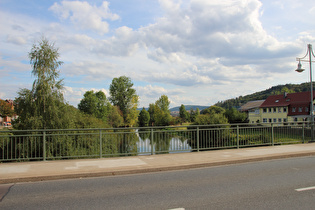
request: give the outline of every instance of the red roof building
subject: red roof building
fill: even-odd
[[[285,93],[281,95],[274,95],[270,96],[262,103],[260,107],[261,113],[261,118],[262,122],[288,122],[292,121],[294,122],[301,121],[305,121],[310,119],[310,107],[311,99],[310,92],[301,92],[299,93],[291,93],[289,94]],[[313,104],[315,97],[313,95]]]

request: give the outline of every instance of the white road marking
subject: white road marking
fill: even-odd
[[[296,189],[295,190],[299,192],[303,191],[314,190],[315,190],[315,186],[311,186],[313,187],[309,187]]]

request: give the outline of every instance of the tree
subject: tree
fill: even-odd
[[[110,105],[106,98],[106,95],[101,91],[95,92],[95,94],[93,90],[85,92],[84,97],[80,102],[78,105],[78,109],[83,112],[92,115],[97,118],[102,120],[107,123],[107,119],[110,109]]]
[[[195,122],[195,119],[200,115],[200,111],[198,107],[195,112],[193,109],[194,108],[191,108],[190,113],[190,120],[191,122]]]
[[[150,119],[150,115],[148,111],[143,107],[143,108],[140,113],[138,119],[140,128],[141,127],[145,127],[149,126]]]
[[[183,123],[184,122],[189,121],[189,114],[186,110],[185,106],[182,104],[180,107],[179,111],[179,115]]]
[[[211,114],[209,115],[214,114],[223,114],[225,111],[225,109],[221,107],[217,106],[211,106],[201,111],[201,114]]]
[[[155,108],[155,104],[151,103],[150,105],[149,103],[149,109],[148,110],[150,117],[150,119],[149,124],[153,126],[155,122],[154,118]]]
[[[112,127],[120,127],[124,125],[124,120],[122,114],[120,110],[117,106],[111,106],[110,111],[108,117],[108,124]]]
[[[0,99],[0,116],[4,118],[8,116],[11,117],[12,117],[13,113],[14,115],[13,105],[9,103],[6,101]]]
[[[242,123],[246,122],[247,117],[246,113],[239,112],[237,109],[233,108],[232,109],[226,110],[224,114],[224,116],[228,119],[229,123]]]
[[[137,110],[138,104],[138,96],[136,95],[134,95],[131,101],[130,105],[125,122],[125,126],[131,127],[137,124],[138,122],[139,111]]]
[[[155,125],[162,126],[168,126],[170,123],[172,119],[169,109],[170,101],[169,101],[167,96],[166,95],[162,95],[155,103],[154,108],[154,112],[153,116],[155,123]]]
[[[59,73],[59,68],[62,64],[62,62],[58,60],[59,56],[58,50],[47,39],[43,38],[36,44],[34,44],[29,54],[30,62],[32,69],[32,73],[36,78],[33,83],[32,90],[23,89],[18,92],[18,96],[15,101],[16,106],[15,108],[16,112],[19,117],[14,125],[19,129],[63,128],[69,126],[71,122],[71,118],[68,114],[67,109],[68,108],[64,101],[62,91],[63,85],[62,80],[58,80],[60,72]]]
[[[207,114],[203,114],[196,117],[196,118],[194,125],[202,125],[219,124],[228,124],[228,119],[222,114],[211,114],[213,115]]]
[[[124,121],[127,124],[134,123],[137,121],[132,118],[139,116],[137,114],[136,116],[134,109],[138,104],[139,98],[136,94],[136,90],[132,88],[133,84],[129,78],[125,76],[121,76],[121,77],[113,79],[111,84],[110,87],[110,96],[111,94],[110,100],[114,106],[117,106],[121,110],[123,115]]]

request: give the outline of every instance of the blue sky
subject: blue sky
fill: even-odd
[[[93,0],[85,1],[25,0],[0,0],[0,99],[14,99],[21,88],[31,88],[34,78],[31,73],[28,54],[33,44],[43,36],[54,42],[60,53],[60,60],[65,63],[61,68],[61,76],[64,80],[64,95],[67,102],[76,107],[87,90],[102,90],[109,97],[109,86],[113,78],[121,76],[130,77],[140,98],[140,107],[153,103],[162,95],[167,95],[171,102],[171,107],[185,105],[212,105],[220,101],[261,91],[279,84],[297,84],[309,81],[308,72],[299,74],[294,71],[297,65],[296,58],[305,56],[307,44],[315,44],[315,2],[308,0],[267,0],[263,1],[253,0],[155,0],[115,0],[111,1]],[[304,62],[304,66],[308,71],[308,64]]]

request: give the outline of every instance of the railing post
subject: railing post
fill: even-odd
[[[199,126],[197,126],[197,152],[199,152]]]
[[[302,142],[304,145],[305,141],[305,134],[304,136],[305,123],[303,123],[302,128]]]
[[[272,122],[271,126],[272,130],[272,146],[274,146],[274,124]]]
[[[154,140],[153,136],[154,132],[153,134],[153,128],[151,128],[151,155],[154,155],[154,147],[153,143],[154,145],[154,141],[153,138]]]
[[[99,141],[100,151],[100,155],[99,153],[101,159],[102,157],[102,131],[100,128],[99,133]]]
[[[239,149],[239,125],[237,125],[237,149]]]
[[[43,134],[43,161],[46,161],[46,132],[44,129]]]

